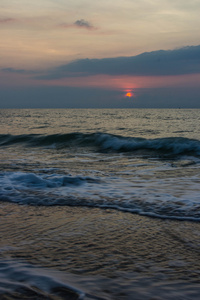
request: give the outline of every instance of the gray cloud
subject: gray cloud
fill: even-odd
[[[100,74],[113,75],[128,75],[143,76],[176,75],[200,73],[200,45],[198,46],[190,46],[173,50],[162,50],[144,53],[136,56],[98,59],[83,59],[74,61],[65,65],[63,65],[49,71],[45,76],[41,76],[40,79],[54,79],[58,78],[96,75]]]
[[[11,73],[26,74],[27,72],[27,71],[23,69],[19,69],[9,68],[4,68],[0,70],[7,73]],[[30,73],[29,71],[28,73]]]
[[[89,23],[89,22],[83,19],[79,19],[81,20],[77,20],[74,24],[75,26],[82,27],[89,29],[95,28]]]
[[[30,75],[33,74],[37,74],[40,72],[36,71],[30,70],[20,69],[8,68],[10,67],[6,68],[4,68],[0,69],[0,71],[7,73],[22,74]]]
[[[89,22],[83,19],[78,19],[80,20],[77,20],[73,23],[64,23],[57,25],[61,28],[80,28],[90,30],[94,30],[98,28],[95,27]]]

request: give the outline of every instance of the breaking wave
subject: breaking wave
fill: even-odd
[[[117,177],[105,177],[97,178],[93,177],[71,176],[52,174],[51,175],[20,172],[5,172],[0,174],[0,180],[2,184],[0,188],[0,201],[4,201],[26,205],[41,206],[74,206],[97,207],[103,209],[113,209],[145,215],[153,217],[166,218],[181,220],[187,220],[200,221],[199,184],[198,177],[192,176],[191,181],[193,184],[184,195],[177,196],[185,183],[185,178],[180,179],[180,186],[174,191],[170,189],[170,184],[173,183],[173,178],[166,181],[154,182],[151,180],[147,181],[143,179],[130,181]]]
[[[165,155],[182,155],[186,154],[200,156],[200,141],[198,140],[180,137],[169,137],[163,138],[149,139],[133,137],[126,137],[103,133],[83,134],[85,133],[70,133],[68,134],[38,135],[39,134],[21,135],[6,135],[4,134],[0,135],[0,146],[13,146],[17,144],[34,147],[53,147],[57,148],[74,147],[95,147],[97,151],[110,152],[130,152],[146,150],[147,151],[153,151],[160,152]]]

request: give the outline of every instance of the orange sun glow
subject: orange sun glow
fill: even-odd
[[[129,91],[129,92],[126,93],[126,97],[128,97],[129,98],[133,96],[133,93]]]
[[[131,97],[132,95],[129,91],[126,95],[127,97]]]

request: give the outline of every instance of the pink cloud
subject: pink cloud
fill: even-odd
[[[174,87],[192,87],[199,86],[200,82],[200,74],[191,74],[187,75],[173,75],[165,76],[129,76],[125,75],[121,76],[101,75],[90,76],[86,77],[72,77],[50,80],[42,80],[44,85],[63,86],[81,87],[102,88],[106,88],[118,90],[122,90],[144,88],[151,88]]]
[[[13,18],[0,18],[0,24],[2,24],[14,22],[17,20]]]

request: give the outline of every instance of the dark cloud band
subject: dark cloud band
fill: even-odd
[[[52,79],[68,77],[87,76],[104,74],[107,75],[122,75],[143,76],[176,75],[200,73],[200,45],[198,46],[190,46],[179,49],[163,51],[163,50],[145,53],[136,56],[98,59],[85,59],[77,60],[49,71],[45,76],[40,77],[40,79]]]

